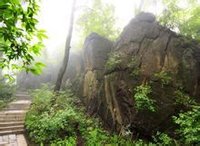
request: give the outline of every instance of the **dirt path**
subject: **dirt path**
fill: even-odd
[[[16,94],[16,100],[10,103],[9,104],[3,111],[0,111],[0,146],[27,146],[27,144],[26,140],[24,136],[24,125],[25,115],[27,111],[30,106],[31,102],[30,97],[27,92],[20,92]]]

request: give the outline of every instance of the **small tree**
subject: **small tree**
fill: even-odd
[[[177,30],[181,33],[180,34],[191,37],[195,39],[200,39],[200,30],[199,32],[200,20],[199,14],[200,12],[200,2],[197,0],[186,0],[184,4],[188,4],[184,7],[182,7],[180,6],[181,0],[164,0],[164,3],[166,7],[166,9],[160,18],[160,22],[164,25],[172,29],[179,29]]]
[[[74,16],[75,10],[76,0],[74,0],[72,5],[72,9],[71,13],[70,22],[68,33],[68,35],[66,40],[65,49],[65,53],[63,61],[63,64],[60,69],[59,72],[58,76],[54,90],[55,92],[60,90],[62,83],[63,77],[66,71],[68,63],[70,50],[71,46],[70,47],[72,35],[73,30]]]

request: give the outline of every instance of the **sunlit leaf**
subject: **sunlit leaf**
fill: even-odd
[[[38,21],[36,18],[39,8],[39,0],[22,1],[27,4],[27,9],[24,9],[21,0],[1,0],[0,3],[0,22],[2,25],[2,27],[0,27],[0,51],[3,53],[0,55],[4,56],[5,60],[1,63],[0,67],[3,68],[11,66],[14,69],[19,69],[24,68],[28,71],[31,71],[27,68],[32,68],[31,64],[33,63],[35,55],[39,55],[42,48],[44,48],[42,41],[44,37],[45,39],[46,37],[45,32],[37,29],[37,25]],[[17,61],[20,60],[24,62],[19,65],[13,64],[13,61]],[[38,67],[41,68],[41,66]],[[18,24],[20,25],[15,25]],[[34,44],[32,43],[35,42]]]

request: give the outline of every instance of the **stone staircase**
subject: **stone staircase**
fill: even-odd
[[[16,100],[12,102],[2,111],[0,111],[0,146],[27,146],[27,144],[23,134],[24,134],[24,122],[26,113],[30,106],[31,102],[30,96],[29,96],[27,92],[20,92],[16,94]]]

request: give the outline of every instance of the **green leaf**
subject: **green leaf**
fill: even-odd
[[[28,9],[24,10],[23,6],[21,4],[21,0],[1,0],[0,3],[0,22],[3,22],[3,27],[0,27],[0,49],[2,54],[5,58],[6,59],[2,62],[0,67],[7,67],[12,66],[14,70],[15,69],[19,69],[24,68],[28,71],[31,71],[28,68],[33,64],[34,58],[33,56],[38,55],[39,55],[42,48],[44,48],[42,41],[46,36],[44,31],[37,30],[36,26],[38,22],[36,18],[37,13],[39,9],[38,3],[39,1],[38,0],[34,0],[26,1],[28,5]],[[18,67],[12,64],[13,61],[17,61],[19,60],[23,62],[23,64]],[[36,40],[40,40],[33,45],[29,45],[34,42],[33,39]],[[15,24],[17,23],[21,24],[18,26]],[[36,70],[38,69],[33,69]],[[36,72],[38,71],[33,71]]]

